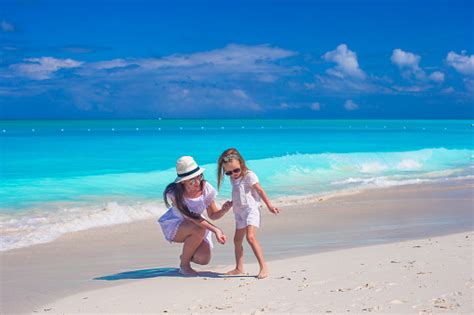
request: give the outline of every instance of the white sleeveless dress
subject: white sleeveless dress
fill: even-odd
[[[159,218],[158,222],[160,225],[166,240],[172,242],[175,237],[180,225],[185,219],[183,215],[176,207],[172,206]],[[204,186],[202,195],[196,198],[188,198],[184,197],[184,202],[190,211],[200,215],[204,218],[203,214],[207,208],[214,200],[218,192],[206,181]],[[210,248],[213,248],[212,237],[212,231],[207,230],[204,240],[209,244]]]

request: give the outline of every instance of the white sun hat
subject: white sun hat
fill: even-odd
[[[176,163],[176,167],[177,177],[174,182],[177,183],[193,178],[200,175],[201,174],[205,171],[205,168],[200,168],[193,158],[194,157],[188,156],[183,156],[178,159]]]

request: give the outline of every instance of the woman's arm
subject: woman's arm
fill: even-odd
[[[222,231],[222,230],[205,219],[204,218],[196,219],[188,217],[184,218],[187,219],[191,221],[197,225],[201,227],[209,230],[215,234],[218,242],[222,244],[226,243],[226,237]]]
[[[215,220],[220,219],[223,215],[229,211],[232,206],[232,202],[231,201],[227,201],[223,204],[221,209],[219,210],[216,205],[215,201],[212,201],[210,205],[207,208],[207,213],[209,218],[213,220]]]
[[[270,212],[277,214],[280,212],[280,209],[272,205],[265,191],[261,186],[259,182],[257,182],[252,186],[253,190],[254,188],[258,194],[262,200],[263,200]]]

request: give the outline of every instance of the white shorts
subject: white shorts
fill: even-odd
[[[250,225],[254,226],[258,228],[260,225],[260,212],[259,208],[245,208],[247,209],[242,209],[234,210],[234,215],[236,223],[236,229],[241,229],[245,228]]]

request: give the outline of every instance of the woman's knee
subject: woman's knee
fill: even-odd
[[[196,264],[206,265],[210,262],[211,258],[211,250],[209,245],[207,242],[203,241],[203,242],[196,251],[194,255],[193,256],[193,262],[198,263]]]
[[[203,238],[204,238],[204,237],[206,233],[206,229],[195,224],[194,225],[194,226],[192,230],[192,234],[197,235],[195,236],[199,236]]]
[[[210,264],[209,263],[211,259],[211,255],[209,254],[201,254],[199,255],[194,255],[192,261],[197,264],[204,265]]]

